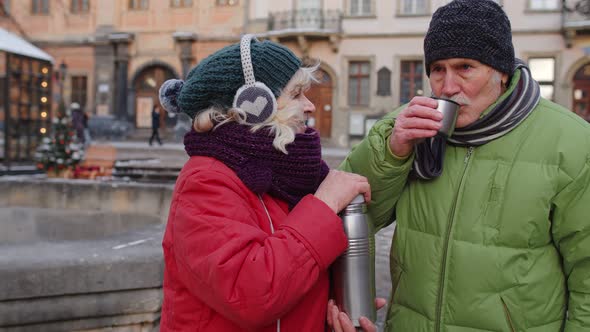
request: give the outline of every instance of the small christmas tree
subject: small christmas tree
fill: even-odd
[[[72,170],[83,158],[84,154],[83,145],[77,142],[71,121],[68,115],[53,119],[52,129],[53,128],[51,137],[45,137],[37,149],[35,156],[37,163],[37,168],[46,172],[55,172],[56,175],[67,169]]]

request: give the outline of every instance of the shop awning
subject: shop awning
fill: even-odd
[[[2,51],[14,54],[30,57],[35,59],[48,61],[53,63],[54,60],[49,54],[18,36],[5,30],[5,29],[0,28],[0,51]]]

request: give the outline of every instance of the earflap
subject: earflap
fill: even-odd
[[[262,82],[257,82],[254,75],[251,57],[250,46],[252,39],[257,40],[253,34],[247,34],[242,37],[240,45],[241,60],[244,75],[245,83],[236,93],[233,103],[233,107],[242,109],[247,115],[246,122],[250,124],[257,124],[265,122],[269,118],[277,111],[277,102],[275,97],[271,90]]]

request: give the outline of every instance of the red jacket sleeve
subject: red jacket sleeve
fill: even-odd
[[[271,236],[258,227],[261,222],[253,207],[249,205],[243,185],[225,174],[210,170],[193,173],[179,190],[171,220],[172,224],[174,252],[181,280],[189,291],[216,311],[240,326],[253,329],[270,324],[290,310],[315,284],[319,275],[346,249],[347,241],[339,218],[329,207],[312,195],[307,196],[290,212],[285,221]]]

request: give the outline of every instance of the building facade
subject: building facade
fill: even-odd
[[[194,64],[221,47],[238,40],[244,26],[244,9],[234,0],[177,1],[119,0],[92,1],[88,0],[33,0],[25,1],[3,0],[4,12],[0,19],[0,24],[32,42],[53,56],[57,67],[67,67],[67,74],[56,86],[64,85],[62,91],[54,90],[56,102],[63,96],[66,105],[76,101],[88,112],[95,116],[110,117],[130,123],[133,128],[151,128],[151,108],[157,101],[157,89],[166,79],[183,77]],[[162,124],[174,125],[176,119],[167,117],[162,111]]]
[[[297,0],[285,1],[280,9],[270,0],[259,0],[256,8],[250,8],[249,30],[287,44],[301,56],[321,60],[332,94],[321,93],[321,101],[315,100],[319,121],[319,128],[325,138],[335,145],[350,146],[363,137],[378,118],[417,95],[430,95],[430,89],[423,65],[423,39],[433,12],[450,0]],[[496,0],[505,10],[511,21],[516,56],[528,63],[535,78],[540,82],[543,96],[569,108],[590,122],[589,66],[590,38],[590,0]],[[290,25],[284,26],[276,23],[277,11]],[[328,25],[335,11],[340,13],[337,24]]]
[[[163,81],[172,77],[183,77],[191,67],[219,48],[239,40],[240,34],[249,33],[285,44],[308,63],[320,62],[320,83],[308,92],[317,109],[311,124],[319,129],[326,145],[347,147],[362,138],[378,118],[417,95],[431,95],[423,64],[422,43],[432,13],[450,0],[121,0],[75,0],[69,1],[47,0],[3,0],[6,11],[0,25],[21,35],[54,56],[56,65],[66,63],[68,70],[63,84],[66,103],[77,101],[93,114],[127,120],[137,128],[148,127],[148,112],[157,100],[157,90]],[[516,55],[529,64],[535,78],[541,83],[543,95],[590,120],[590,7],[589,0],[496,0],[503,6],[511,21]],[[178,119],[163,117],[162,122],[172,126]]]

